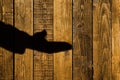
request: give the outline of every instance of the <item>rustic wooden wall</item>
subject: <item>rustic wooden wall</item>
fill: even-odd
[[[56,80],[120,80],[120,31],[119,27],[120,23],[119,15],[120,17],[120,0],[0,0],[0,21],[11,24],[18,29],[23,31],[29,34],[29,35],[33,35],[34,33],[39,32],[45,29],[48,33],[47,40],[52,41],[64,41],[69,43],[73,45],[73,49],[71,50],[61,52],[53,54],[49,54],[36,51],[37,50],[26,49],[25,53],[21,55],[21,54],[14,53],[0,47],[0,80]]]

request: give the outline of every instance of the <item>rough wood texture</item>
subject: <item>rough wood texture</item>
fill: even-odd
[[[93,78],[92,61],[92,57],[93,53],[92,55],[93,50],[92,49],[93,47],[92,42],[93,44],[92,39],[92,32],[93,34],[92,29],[92,0],[74,0],[73,13],[73,44],[74,42],[73,51],[73,79],[76,80],[92,80]]]
[[[94,53],[93,51],[94,58],[93,56],[94,68],[94,80],[111,80],[111,64],[112,48],[112,40],[111,42],[112,38],[111,33],[112,32],[111,21],[111,3],[110,1],[112,0],[94,0],[93,5],[93,43],[94,41],[93,45],[93,49]]]
[[[53,39],[53,1],[55,0],[34,0],[34,33],[39,32],[45,29],[47,32],[47,40],[52,41]],[[53,54],[49,54],[36,51],[34,51],[34,80],[54,80],[54,58]]]
[[[26,32],[31,35],[34,33],[42,31],[44,29],[46,29],[48,34],[47,36],[47,40],[62,41],[68,42],[72,44],[72,30],[73,32],[73,53],[72,55],[72,50],[62,52],[54,54],[50,54],[44,53],[29,49],[26,49],[25,53],[21,55],[19,54],[15,54],[15,63],[13,63],[13,52],[10,52],[0,47],[0,80],[56,80],[120,80],[120,24],[120,0],[73,0],[73,4],[71,0],[0,0],[0,21],[11,24],[11,25],[15,24],[14,26],[18,29]],[[73,22],[72,19],[72,13],[73,15]],[[73,31],[72,28],[72,23],[73,25]],[[13,66],[14,68],[14,74],[13,71]],[[73,9],[72,11],[72,7],[73,5]]]
[[[6,50],[2,48],[0,48],[0,80],[13,80],[13,53]],[[0,0],[0,21],[2,21],[9,24],[13,25],[13,0]]]
[[[120,0],[112,0],[112,80],[120,80]]]
[[[32,1],[34,0],[15,0],[15,5],[14,3],[15,7],[15,15],[14,13],[15,17],[15,27],[19,29],[20,30],[24,31],[31,35],[33,34],[33,3]],[[33,50],[26,49],[25,53],[23,55],[15,54],[15,73],[14,77],[15,75],[14,79],[17,80],[33,80]]]
[[[72,44],[72,0],[54,0],[54,40],[57,41],[64,41],[68,42]],[[54,54],[54,65],[55,63],[54,68],[54,80],[72,80],[72,50],[68,50],[70,51],[66,51]]]

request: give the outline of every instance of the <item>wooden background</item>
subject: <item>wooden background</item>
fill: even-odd
[[[44,29],[48,31],[47,40],[52,41],[65,41],[71,43],[73,46],[73,50],[70,50],[54,54],[50,54],[38,52],[34,50],[27,49],[23,55],[13,53],[6,50],[0,47],[0,80],[56,80],[120,80],[120,24],[120,0],[0,0],[0,20],[6,23],[13,25],[20,30],[24,31],[31,35]]]

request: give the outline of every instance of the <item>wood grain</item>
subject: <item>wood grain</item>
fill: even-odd
[[[57,41],[63,41],[68,42],[72,44],[72,0],[54,0],[54,40]],[[70,50],[68,51],[61,52],[54,54],[54,80],[72,80],[72,50]]]
[[[94,71],[94,80],[112,80],[111,77],[111,65],[112,59],[111,61],[112,53],[112,36],[111,31],[112,33],[111,20],[111,3],[110,1],[112,0],[94,0],[93,5],[93,55]]]
[[[47,35],[46,39],[49,41],[52,41],[53,39],[53,7],[54,9],[53,4],[54,6],[53,1],[55,0],[34,0],[34,33],[39,32],[40,32],[45,29],[47,31]],[[54,80],[54,58],[53,54],[43,53],[42,52],[34,51],[34,80]]]
[[[74,42],[73,51],[73,79],[76,80],[93,80],[93,75],[92,64],[93,62],[92,63],[92,59],[93,53],[92,55],[93,49],[92,51],[93,46],[92,37],[93,33],[92,30],[92,0],[74,0],[73,13],[73,44]]]
[[[71,0],[0,0],[0,21],[10,24],[14,26],[18,29],[32,35],[37,32],[39,32],[45,29],[48,33],[46,39],[50,41],[63,41],[68,42],[72,44],[72,37],[73,39],[73,54],[71,50],[57,53],[53,54],[49,54],[36,51],[37,50],[26,49],[25,53],[21,55],[16,53],[15,56],[15,61],[13,61],[14,57],[13,58],[14,53],[0,47],[0,80],[56,80],[120,80],[120,27],[120,0],[73,0],[73,4]],[[73,11],[72,9],[73,6]]]
[[[112,80],[120,80],[120,0],[112,0]]]
[[[0,80],[13,80],[13,53],[6,50],[2,48],[0,48]],[[13,24],[13,0],[0,0],[0,21],[2,21],[8,24],[14,25]]]
[[[14,7],[15,11],[15,15],[14,13],[15,17],[15,27],[18,29],[28,33],[28,34],[32,35],[33,33],[33,3],[32,1],[34,0],[15,0],[15,9]],[[15,73],[14,77],[15,75],[14,79],[17,80],[33,80],[33,50],[27,49],[26,49],[25,53],[21,55],[19,54],[15,54]]]

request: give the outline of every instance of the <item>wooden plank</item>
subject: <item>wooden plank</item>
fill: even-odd
[[[76,80],[93,80],[93,72],[92,65],[93,61],[92,63],[93,57],[92,59],[93,55],[93,48],[92,50],[93,46],[92,37],[93,33],[92,30],[93,32],[92,28],[93,30],[92,21],[92,0],[74,0],[73,13],[73,42],[74,46],[73,51],[73,79]]]
[[[94,0],[93,5],[93,52],[94,50],[93,54],[94,70],[94,80],[111,80],[111,68],[112,70],[111,66],[112,48],[112,36],[111,31],[112,33],[111,20],[111,0]]]
[[[15,27],[22,31],[23,31],[29,34],[30,35],[34,34],[33,33],[33,0],[15,0],[15,9],[14,7],[15,11],[15,15],[14,13],[15,17]],[[27,49],[26,49],[24,53],[25,54],[20,55],[22,54],[15,54],[15,75],[14,79],[17,80],[33,80],[33,50]],[[17,35],[16,33],[15,35]]]
[[[1,48],[0,49],[0,80],[13,80],[13,53],[5,49]],[[13,0],[0,0],[0,21],[5,22],[5,23],[13,25]]]
[[[72,0],[54,0],[54,40],[57,41],[63,41],[68,42],[72,44]],[[72,80],[72,50],[70,50],[68,51],[61,52],[54,54],[54,80]]]
[[[45,29],[47,31],[47,35],[46,39],[49,41],[52,41],[53,39],[53,1],[55,0],[34,0],[34,33],[39,32]],[[54,80],[54,58],[53,54],[51,54],[40,52],[34,50],[34,80]]]
[[[120,64],[119,66],[120,60],[120,0],[112,0],[112,80],[120,80]]]

